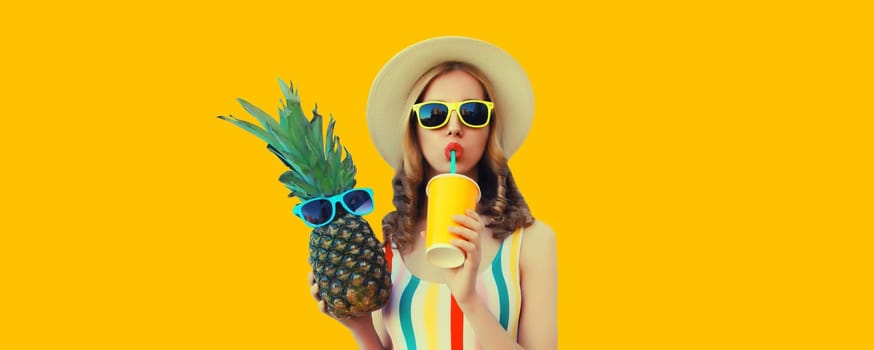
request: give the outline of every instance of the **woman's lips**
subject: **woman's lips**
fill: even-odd
[[[444,154],[447,160],[451,162],[451,152],[455,150],[456,161],[457,161],[462,157],[464,148],[458,143],[456,142],[452,142],[448,144],[447,145],[444,150]]]

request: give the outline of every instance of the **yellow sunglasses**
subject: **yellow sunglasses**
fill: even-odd
[[[455,111],[464,125],[473,128],[481,128],[487,126],[490,121],[494,107],[492,102],[483,100],[466,100],[458,102],[428,101],[418,103],[413,105],[411,115],[417,118],[420,126],[426,129],[437,129],[443,127],[448,123],[451,112]]]

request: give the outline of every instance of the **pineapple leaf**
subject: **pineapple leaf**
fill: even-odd
[[[238,101],[246,111],[256,118],[260,122],[264,128],[269,130],[270,128],[277,129],[279,126],[273,118],[268,114],[262,110],[260,108],[241,98],[237,98]]]
[[[343,150],[335,146],[326,154],[327,162],[331,164],[336,164],[336,168],[335,173],[336,173],[337,181],[334,185],[334,189],[339,192],[341,192],[345,189],[342,188],[343,184],[342,180],[344,177],[341,154]],[[339,137],[335,136],[334,137],[331,143],[335,143],[339,142]]]
[[[280,105],[284,105],[284,109],[289,113],[283,113],[282,107],[280,110],[280,129],[284,130],[290,134],[294,129],[291,126],[293,125],[291,119],[305,118],[301,109],[300,108],[300,102],[299,97],[295,91],[293,91],[293,85],[290,81],[287,86],[282,79],[278,79],[279,81],[281,90],[286,101],[284,103],[280,99]]]
[[[269,143],[275,147],[288,152],[289,149],[285,141],[288,139],[288,135],[285,135],[279,128],[279,124],[268,114],[256,106],[241,98],[236,99],[243,107],[243,108],[259,121],[266,131],[273,135],[274,142]]]
[[[289,168],[293,171],[303,177],[303,171],[297,163],[293,159],[281,151],[278,150],[271,145],[267,145],[268,149],[274,154]]]
[[[278,109],[278,120],[274,119],[263,110],[243,99],[237,99],[243,108],[254,117],[263,128],[254,123],[247,122],[231,116],[218,118],[231,122],[266,142],[268,150],[276,156],[288,169],[278,178],[290,192],[289,197],[298,197],[303,199],[338,194],[355,186],[356,169],[347,148],[341,144],[340,137],[336,135],[336,122],[332,113],[327,120],[318,112],[318,103],[312,110],[312,119],[308,118],[303,109],[299,95],[291,82],[287,82],[278,79],[283,96]],[[328,130],[324,130],[326,121]]]
[[[292,146],[290,146],[290,141],[289,136],[271,116],[256,106],[243,99],[239,98],[238,101],[243,107],[248,112],[260,122],[269,133],[273,135],[276,142],[271,144],[278,149],[288,152],[292,151]]]
[[[325,138],[326,141],[325,146],[325,154],[328,155],[336,146],[336,138],[334,134],[335,121],[333,115],[331,114]]]
[[[308,123],[306,116],[304,114],[300,100],[296,99],[297,100],[290,100],[290,105],[289,103],[288,110],[295,115],[290,117],[290,128],[296,131],[301,134],[301,140],[303,140],[302,133],[306,131]]]
[[[281,79],[278,79],[280,86],[282,92],[286,100],[289,100],[298,99],[298,98],[297,94],[293,91],[293,85],[290,81],[288,85]]]
[[[272,134],[267,132],[256,125],[246,121],[237,118],[232,115],[227,116],[218,116],[217,118],[230,122],[235,125],[256,136],[269,144],[276,143],[276,139]]]
[[[298,157],[305,153],[305,147],[299,142],[303,139],[302,130],[295,127],[287,127],[286,130],[289,142],[285,145],[289,148],[286,151]],[[279,110],[280,118],[281,120],[285,120],[288,125],[293,125],[297,122],[290,117],[291,111],[287,108]],[[300,118],[305,118],[301,114]]]
[[[313,110],[313,117],[310,121],[310,125],[309,130],[311,131],[310,140],[310,144],[312,147],[311,151],[318,155],[322,159],[324,159],[324,153],[323,149],[324,145],[323,138],[323,122],[322,117],[317,110],[318,107],[317,104]]]
[[[295,180],[299,177],[290,171],[287,171],[280,176],[279,181],[283,183],[290,192],[288,197],[297,197],[303,200],[309,199],[310,195],[306,195],[314,189],[307,189],[306,186],[301,186],[298,181]]]
[[[289,140],[295,140],[291,143],[295,153],[302,155],[307,152],[307,148],[302,141],[306,140],[304,133],[307,129],[307,119],[303,112],[300,101],[296,93],[292,97],[287,99],[283,109],[280,112],[280,119],[286,121],[286,131]]]
[[[357,174],[357,170],[352,159],[351,153],[344,146],[344,150],[346,154],[346,158],[344,159],[340,168],[345,171],[343,179],[347,179],[347,183],[344,185],[344,189],[347,188],[352,188],[355,186],[356,182],[355,178]]]

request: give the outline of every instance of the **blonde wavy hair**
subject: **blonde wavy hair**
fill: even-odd
[[[496,238],[503,239],[520,227],[525,227],[533,223],[534,219],[512,176],[500,141],[501,125],[499,107],[497,107],[493,118],[484,155],[478,164],[479,177],[478,182],[483,194],[476,210],[484,219]],[[392,182],[394,211],[390,212],[383,218],[382,225],[384,237],[402,252],[406,252],[413,247],[419,234],[414,229],[416,222],[421,218],[426,206],[425,183],[425,168],[427,164],[419,147],[416,130],[418,124],[410,118],[404,136],[402,165],[396,172]],[[433,68],[421,76],[413,86],[405,104],[411,106],[420,100],[429,83],[436,77],[447,72],[459,70],[466,72],[478,80],[485,91],[486,100],[490,100],[493,89],[483,73],[471,65],[459,62],[447,62]]]

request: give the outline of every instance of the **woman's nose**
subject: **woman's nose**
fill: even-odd
[[[447,127],[449,135],[455,134],[460,136],[462,131],[462,124],[456,112],[454,110],[450,115]]]

